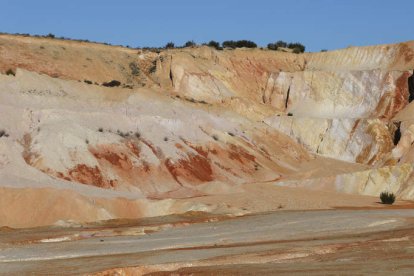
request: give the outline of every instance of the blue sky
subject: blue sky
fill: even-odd
[[[202,1],[192,0],[157,0],[153,1],[113,0],[69,0],[65,1],[53,0],[0,0],[2,9],[0,11],[0,31],[12,33],[46,34],[51,33],[60,36],[134,46],[163,46],[171,40],[178,46],[189,40],[193,40],[199,43],[214,40],[220,41],[227,40],[248,39],[262,45],[279,40],[303,43],[309,51],[319,51],[323,49],[335,49],[349,46],[367,45],[400,42],[414,39],[413,17],[414,9],[414,0],[272,0],[206,0]]]

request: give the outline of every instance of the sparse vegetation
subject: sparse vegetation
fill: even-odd
[[[220,140],[219,139],[218,136],[214,135],[212,135],[212,138],[216,141]]]
[[[135,137],[139,139],[141,136],[141,135],[138,131],[136,132],[135,133]]]
[[[383,204],[387,204],[392,205],[395,201],[395,196],[394,194],[390,192],[385,191],[381,193],[380,196],[381,201]]]
[[[240,40],[236,41],[230,40],[228,41],[224,41],[222,44],[224,48],[230,48],[234,49],[237,48],[241,48],[245,47],[246,48],[256,48],[257,46],[257,44],[252,41],[246,40]]]
[[[288,43],[284,41],[280,40],[274,43],[269,43],[266,47],[270,50],[277,50],[280,48],[287,48],[292,49],[292,52],[295,53],[303,53],[305,50],[305,46],[302,44],[297,42],[293,43]]]
[[[290,112],[286,115],[289,116],[293,116],[293,113]]]
[[[185,97],[184,96],[184,100],[185,100],[192,103],[207,104],[209,104],[204,100],[197,100],[193,98]],[[175,95],[176,98],[181,99],[183,98],[179,95]]]
[[[88,80],[84,80],[84,82],[88,84],[92,84],[92,81]]]
[[[192,40],[191,41],[187,41],[184,45],[184,47],[194,47],[198,45]]]
[[[273,43],[269,43],[267,46],[268,49],[271,50],[276,50],[279,48]]]
[[[6,75],[11,75],[15,76],[15,72],[10,68],[6,71]]]
[[[4,136],[4,137],[8,137],[10,135],[4,130],[0,130],[0,138]]]
[[[120,136],[124,138],[129,136],[130,134],[127,132],[123,132],[119,130],[117,130],[117,134]]]
[[[278,41],[274,43],[269,43],[267,46],[268,49],[273,50],[278,50],[278,48],[287,48],[288,44],[288,43],[281,40]]]
[[[46,37],[51,38],[55,38],[55,35],[51,33],[50,32],[47,36],[46,34]]]
[[[325,49],[321,49],[321,52],[327,52],[329,50]]]
[[[288,43],[284,41],[280,40],[278,41],[274,44],[278,47],[282,47],[286,48],[288,45]]]
[[[305,46],[302,44],[297,42],[295,43],[290,43],[288,44],[288,48],[293,49],[293,52],[296,53],[303,53],[305,50]]]
[[[149,69],[149,73],[152,74],[156,72],[157,65],[157,61],[155,60],[153,60],[152,63],[151,67]]]
[[[129,89],[133,89],[133,86],[128,84],[123,84],[122,87],[125,88]]]
[[[216,41],[212,40],[213,41],[208,42],[207,46],[215,48],[217,50],[222,50],[222,47],[220,47],[220,43]]]
[[[175,48],[175,44],[173,42],[169,42],[165,45],[165,49],[171,49]]]
[[[138,66],[135,62],[131,62],[130,64],[129,62],[129,66],[131,70],[131,74],[135,76],[138,76],[140,74],[140,70]]]
[[[102,83],[103,86],[108,87],[116,87],[120,86],[121,82],[120,82],[116,80],[111,80],[113,81],[107,82]]]
[[[103,128],[101,126],[98,130],[99,132],[103,132]]]
[[[164,137],[163,141],[164,140],[166,142],[169,140],[168,137]]]

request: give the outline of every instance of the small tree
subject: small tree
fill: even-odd
[[[382,202],[384,204],[390,204],[390,205],[394,203],[395,199],[395,195],[394,194],[390,192],[385,191],[380,194],[381,203]]]
[[[166,49],[170,49],[175,48],[175,44],[172,42],[168,42],[165,46]]]
[[[280,40],[276,42],[275,45],[278,49],[280,47],[287,48],[288,45],[287,42]]]
[[[267,46],[268,49],[273,50],[278,50],[278,48],[286,48],[288,47],[288,43],[284,41],[280,40],[274,43],[269,43]]]
[[[275,43],[269,43],[267,46],[268,49],[271,50],[277,50],[278,47],[277,47]]]
[[[51,33],[50,33],[45,37],[51,38],[55,38],[55,35]]]
[[[184,47],[194,47],[198,45],[192,40],[191,41],[187,41],[184,45]]]
[[[215,48],[217,50],[221,50],[222,48],[220,47],[220,43],[216,41],[211,40],[207,45],[207,46]]]
[[[239,48],[243,47],[250,48],[256,48],[257,46],[258,45],[254,42],[249,40],[240,40],[236,42],[236,46]]]
[[[229,41],[224,41],[222,44],[224,48],[232,48],[232,49],[236,48],[236,42],[232,40],[227,40]]]
[[[293,52],[299,53],[303,53],[305,50],[305,46],[302,44],[297,42],[295,43],[290,43],[288,44],[288,48],[293,49]]]
[[[229,41],[224,41],[222,45],[226,48],[232,48],[232,49],[245,47],[248,48],[256,48],[257,46],[257,44],[252,41],[246,40],[237,40],[239,41],[227,40]]]

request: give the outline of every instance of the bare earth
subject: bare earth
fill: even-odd
[[[6,275],[26,273],[72,275],[84,274],[105,275],[171,275],[173,270],[180,275],[248,275],[284,273],[307,274],[337,274],[341,271],[345,274],[370,274],[378,272],[388,272],[409,273],[414,267],[413,261],[414,247],[414,211],[410,209],[391,209],[382,207],[375,210],[347,210],[283,211],[268,213],[261,213],[240,217],[217,217],[200,213],[189,213],[185,215],[135,221],[118,221],[103,225],[88,225],[78,228],[43,228],[20,230],[3,229],[0,235],[0,271]]]

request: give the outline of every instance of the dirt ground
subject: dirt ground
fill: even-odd
[[[71,228],[49,227],[26,229],[3,228],[0,233],[0,269],[3,274],[19,274],[100,275],[227,275],[268,275],[276,273],[315,274],[333,275],[339,272],[357,274],[387,273],[392,272],[407,273],[414,268],[412,261],[414,250],[414,211],[409,203],[401,202],[393,208],[382,205],[356,208],[344,208],[329,210],[282,210],[236,217],[220,216],[196,212],[178,215],[138,220],[119,220],[85,225]]]

